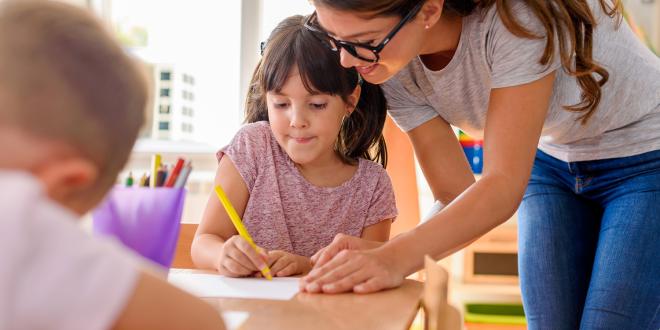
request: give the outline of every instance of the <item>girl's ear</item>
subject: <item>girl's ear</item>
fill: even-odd
[[[348,98],[348,102],[346,102],[346,105],[347,115],[350,115],[354,111],[357,106],[361,93],[361,85],[357,84],[356,88],[354,90],[349,96]]]
[[[435,25],[440,18],[443,12],[444,0],[427,0],[425,4],[422,7],[418,15],[421,24],[427,29],[432,26]]]

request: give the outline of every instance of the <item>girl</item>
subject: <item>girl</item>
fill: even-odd
[[[317,11],[305,25],[338,52],[343,66],[356,68],[368,82],[383,83],[391,116],[410,137],[424,173],[436,199],[446,205],[433,219],[385,244],[377,245],[350,238],[339,239],[318,256],[317,268],[302,280],[303,289],[314,292],[374,291],[399,285],[404,277],[422,266],[424,254],[431,254],[438,259],[451,254],[509,218],[523,201],[518,212],[520,280],[528,325],[532,329],[616,328],[660,328],[660,240],[656,239],[660,229],[660,60],[640,43],[620,16],[618,1],[598,0],[581,1],[513,0],[312,0]],[[476,183],[449,124],[485,139],[483,177]],[[354,249],[336,256],[339,249]]]
[[[263,56],[254,73],[247,99],[246,124],[229,144],[218,152],[219,164],[215,181],[225,189],[255,243],[266,250],[259,256],[238,234],[216,196],[210,197],[192,246],[192,257],[197,267],[214,269],[227,276],[252,276],[267,264],[274,276],[288,276],[307,273],[311,267],[310,256],[331,242],[335,235],[341,233],[360,237],[366,240],[382,242],[388,240],[391,223],[397,214],[392,187],[384,167],[386,163],[386,149],[382,134],[386,113],[386,105],[383,93],[377,85],[362,83],[355,69],[343,69],[334,53],[316,40],[314,35],[303,27],[304,16],[293,16],[280,23],[271,34],[263,50]]]

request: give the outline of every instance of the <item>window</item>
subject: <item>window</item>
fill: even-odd
[[[163,105],[161,104],[160,106],[159,113],[164,114],[169,114],[170,112],[170,105]]]
[[[171,79],[171,72],[167,71],[162,71],[160,74],[160,80],[163,81],[170,81]]]
[[[164,121],[160,121],[159,124],[159,130],[164,131],[169,130],[169,122]]]
[[[170,89],[168,88],[161,88],[160,91],[160,96],[163,97],[169,97],[170,95]]]

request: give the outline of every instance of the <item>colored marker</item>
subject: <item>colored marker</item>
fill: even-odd
[[[172,187],[176,184],[177,179],[180,174],[184,164],[184,159],[180,158],[179,157],[174,167],[170,172],[170,173],[167,178],[166,182],[164,186],[167,187]]]
[[[230,218],[234,226],[241,237],[248,242],[251,247],[259,254],[259,249],[254,242],[249,233],[242,223],[240,218],[231,203],[222,189],[220,185],[216,185],[215,190],[217,195]],[[264,277],[269,280],[272,280],[271,272],[269,267],[266,265],[260,270]]]
[[[161,156],[160,154],[156,154],[152,156],[151,167],[150,187],[154,189],[157,185],[158,177],[158,172],[161,166]]]
[[[129,174],[127,178],[126,179],[126,183],[125,181],[126,187],[131,187],[133,185],[134,181],[132,174],[132,172],[129,172]]]

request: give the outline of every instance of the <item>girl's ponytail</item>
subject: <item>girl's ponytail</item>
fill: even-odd
[[[382,88],[362,80],[361,85],[361,94],[355,110],[343,122],[337,142],[337,150],[341,153],[343,157],[352,160],[363,158],[378,162],[385,168],[387,164],[387,151],[385,141],[382,133],[386,117],[386,100]]]

